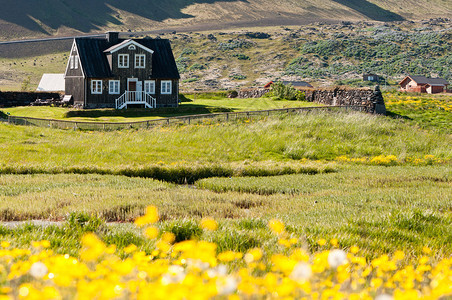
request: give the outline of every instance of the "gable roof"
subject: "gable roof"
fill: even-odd
[[[146,51],[152,53],[150,54],[154,53],[154,51],[144,46],[133,40],[129,39],[128,40],[124,40],[124,41],[105,50],[103,51],[106,52],[113,53],[129,45],[134,45],[139,47]]]
[[[105,52],[116,51],[132,42],[140,47],[153,51],[152,60],[152,73],[151,78],[156,79],[160,78],[165,79],[180,79],[180,77],[171,48],[169,40],[165,39],[151,39],[119,40],[118,43],[112,44],[103,38],[75,38],[78,50],[81,64],[85,72],[85,76],[89,78],[106,78],[113,77]]]
[[[399,84],[401,85],[405,80],[410,79],[414,81],[418,84],[422,84],[439,85],[449,85],[449,84],[445,79],[439,78],[428,78],[424,76],[417,76],[407,75]]]

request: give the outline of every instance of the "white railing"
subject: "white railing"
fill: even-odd
[[[126,108],[127,110],[127,105],[134,104],[144,104],[146,108],[156,108],[156,99],[149,94],[143,91],[125,91],[120,97],[116,99],[116,109],[121,109]]]

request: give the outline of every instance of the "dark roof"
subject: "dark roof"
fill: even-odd
[[[444,79],[440,78],[428,78],[424,76],[416,76],[408,75],[405,79],[400,82],[402,83],[406,78],[410,78],[418,84],[422,84],[439,85],[446,85],[450,84]]]
[[[121,39],[116,43],[114,44],[109,43],[106,39],[100,38],[75,38],[82,66],[86,77],[95,78],[113,77],[104,51],[117,45],[126,41]],[[174,58],[169,40],[165,39],[134,39],[134,41],[154,51],[152,58],[152,78],[173,79],[179,79],[180,77]]]
[[[106,39],[86,38],[76,38],[75,41],[78,49],[78,53],[80,58],[81,64],[84,71],[86,77],[93,78],[113,77],[110,68],[106,56],[103,52],[109,45]]]

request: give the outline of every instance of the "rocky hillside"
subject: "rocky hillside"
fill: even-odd
[[[427,19],[452,15],[452,2],[445,0],[292,0],[280,0],[276,2],[272,0],[173,0],[169,1],[155,0],[140,1],[136,0],[89,0],[75,1],[53,0],[38,1],[18,0],[4,0],[0,12],[0,39],[6,40],[49,35],[68,35],[109,30],[128,31],[126,30],[141,31],[163,28],[189,28],[193,30],[208,29],[225,29],[235,27],[243,27],[273,25],[301,25],[317,21],[328,22],[365,20],[370,21],[394,21]]]
[[[202,90],[237,89],[252,86],[261,86],[271,80],[306,80],[317,86],[324,86],[337,84],[358,85],[366,84],[360,80],[363,73],[376,73],[389,81],[385,84],[397,83],[406,73],[445,78],[452,82],[452,20],[440,19],[433,19],[428,21],[416,22],[407,21],[387,23],[365,21],[355,22],[344,22],[340,24],[313,24],[301,26],[276,26],[272,27],[193,32],[175,32],[149,36],[153,38],[167,38],[171,41],[177,63],[182,79],[181,90],[186,91]],[[43,73],[54,73],[63,72],[67,63],[67,55],[71,45],[71,40],[38,43],[26,44],[0,45],[0,82],[0,90],[16,90],[22,88],[35,88]]]

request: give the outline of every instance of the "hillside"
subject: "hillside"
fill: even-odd
[[[315,24],[300,26],[279,26],[199,32],[152,34],[151,38],[167,38],[171,41],[174,53],[182,79],[181,91],[232,89],[251,86],[261,86],[271,80],[306,80],[317,86],[323,86],[336,84],[357,85],[366,84],[359,80],[364,72],[376,73],[387,79],[386,85],[395,84],[407,73],[443,77],[452,82],[452,21],[443,19],[414,22],[408,21],[387,23],[364,21],[336,24]],[[35,89],[43,73],[52,73],[64,72],[71,40],[24,44],[0,45],[0,90]]]
[[[162,1],[155,0],[141,1],[134,0],[84,1],[45,0],[47,1],[5,0],[0,11],[0,39],[7,40],[28,37],[52,35],[65,35],[101,31],[112,29],[122,31],[132,30],[137,31],[166,28],[224,29],[234,27],[240,27],[274,25],[299,25],[319,21],[327,22],[368,20],[373,21],[388,21],[417,20],[438,17],[446,17],[452,15],[452,2],[444,0],[421,1],[405,0],[401,1],[391,0],[321,0],[280,0],[277,5],[271,0],[184,0]]]

